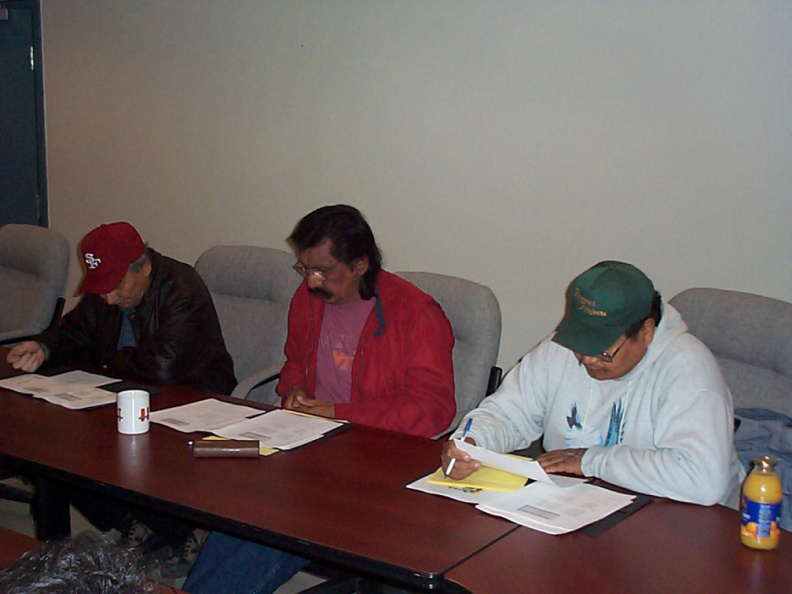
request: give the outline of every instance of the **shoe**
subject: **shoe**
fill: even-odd
[[[182,545],[172,551],[171,556],[160,565],[160,572],[163,578],[170,580],[178,579],[187,575],[198,556],[205,540],[208,536],[209,532],[199,529],[195,529]]]
[[[131,525],[122,539],[122,543],[128,547],[144,550],[151,539],[153,535],[153,531],[146,525],[138,521],[133,521]]]

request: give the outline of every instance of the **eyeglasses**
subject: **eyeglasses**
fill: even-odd
[[[337,263],[328,269],[314,268],[309,268],[298,261],[293,265],[293,269],[297,272],[304,278],[311,276],[324,282],[328,280],[328,276],[338,263]]]
[[[625,336],[625,340],[614,350],[612,354],[605,352],[600,354],[595,357],[607,363],[612,363],[618,353],[627,341],[629,339]]]

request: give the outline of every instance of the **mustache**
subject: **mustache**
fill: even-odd
[[[309,294],[315,295],[321,298],[332,298],[333,294],[324,288],[322,287],[317,287],[309,289]]]

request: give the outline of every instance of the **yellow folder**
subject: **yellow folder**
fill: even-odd
[[[489,467],[482,467],[464,479],[458,481],[445,476],[443,468],[440,468],[428,477],[428,481],[434,484],[443,485],[460,488],[492,490],[507,491],[515,491],[525,485],[527,479],[521,476]]]

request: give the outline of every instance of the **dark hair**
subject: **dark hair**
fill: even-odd
[[[146,594],[160,591],[159,585],[147,577],[147,568],[139,553],[132,549],[122,546],[95,532],[84,532],[72,538],[56,540],[46,543],[0,571],[0,592],[7,594]]]
[[[376,278],[382,266],[381,262],[382,258],[381,253],[376,243],[371,229],[362,215],[356,208],[346,205],[331,205],[317,209],[302,218],[297,224],[287,240],[298,253],[316,246],[326,240],[331,242],[331,255],[351,268],[355,260],[368,258],[368,269],[361,279],[360,294],[363,299],[369,299],[376,294]]]
[[[653,297],[649,315],[631,324],[625,332],[626,338],[631,339],[638,334],[646,320],[650,319],[654,319],[655,327],[659,325],[662,315],[662,300],[659,292],[655,291]]]

